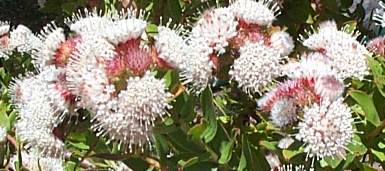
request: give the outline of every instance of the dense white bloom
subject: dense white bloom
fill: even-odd
[[[299,131],[295,138],[305,143],[305,152],[307,152],[310,157],[315,157],[322,158],[330,156],[335,157],[344,157],[346,152],[345,150],[347,145],[352,141],[352,138],[355,131],[353,127],[354,121],[351,115],[351,109],[347,105],[343,103],[343,99],[340,98],[332,102],[323,101],[319,104],[315,103],[309,107],[305,107],[304,112],[304,116],[303,121],[298,124]]]
[[[234,61],[234,63],[229,73],[231,75],[231,79],[236,81],[240,84],[238,86],[242,88],[245,92],[250,93],[259,93],[271,83],[274,78],[280,75],[282,66],[280,63],[282,59],[279,53],[277,53],[275,49],[268,47],[261,42],[256,43],[248,43],[241,47],[240,52],[240,57]]]
[[[155,47],[157,51],[159,57],[172,67],[179,69],[180,69],[183,64],[186,61],[185,56],[185,49],[187,45],[186,44],[182,37],[178,35],[178,32],[167,27],[163,26],[159,26],[158,29],[158,34],[155,38]]]
[[[282,56],[286,56],[290,54],[294,48],[294,43],[292,38],[288,33],[283,31],[278,31],[280,32],[274,32],[271,36],[270,40],[272,44],[271,44],[273,48],[277,49],[281,54]]]
[[[235,14],[238,19],[250,24],[266,25],[267,26],[271,25],[274,20],[276,19],[275,17],[280,14],[278,4],[272,0],[237,0],[233,3],[232,3],[230,7]]]
[[[219,8],[213,9],[207,11],[203,13],[202,17],[198,20],[196,24],[192,29],[191,34],[191,38],[204,41],[212,48],[217,52],[221,54],[225,52],[225,49],[228,45],[228,40],[236,36],[237,32],[236,28],[238,24],[232,11],[228,8]]]
[[[191,40],[185,50],[186,50],[185,61],[184,65],[182,65],[181,70],[182,70],[180,74],[184,84],[192,84],[192,92],[199,93],[205,89],[209,83],[212,77],[213,68],[213,64],[210,60],[209,56],[212,52],[204,42],[197,41]]]
[[[151,73],[147,72],[142,78],[138,77],[133,77],[128,80],[126,90],[122,90],[117,97],[109,101],[104,105],[99,105],[97,113],[93,120],[95,120],[94,129],[101,132],[99,134],[103,135],[108,134],[112,140],[116,140],[125,145],[129,145],[131,151],[131,145],[139,145],[141,148],[150,138],[151,134],[150,132],[156,119],[166,114],[164,110],[171,107],[168,102],[172,95],[166,91],[166,86],[163,80],[156,79]]]
[[[107,28],[103,35],[107,40],[115,45],[126,42],[129,40],[136,39],[140,38],[144,32],[147,25],[146,21],[139,19],[133,18],[130,18],[126,19],[120,20],[113,22],[111,26]]]
[[[105,70],[108,60],[112,60],[115,54],[113,45],[112,45],[105,40],[97,37],[91,36],[87,36],[89,37],[84,37],[83,41],[77,48],[76,52],[73,53],[69,61],[68,66],[66,69],[68,87],[70,91],[77,95],[81,98],[80,104],[84,107],[94,108],[99,103],[103,103],[109,100],[110,95],[115,91],[114,86],[110,84],[110,82]]]
[[[10,30],[10,26],[8,22],[6,22],[0,21],[0,36],[2,36],[6,34],[8,34],[9,30]]]
[[[285,66],[283,73],[292,79],[304,77],[317,77],[325,75],[336,75],[336,73],[332,68],[331,66],[327,64],[326,57],[322,54],[317,52],[313,52],[315,53],[303,54],[301,57],[300,61],[291,62]]]
[[[44,157],[40,157],[34,154],[29,154],[23,151],[21,152],[22,162],[22,166],[32,171],[37,171],[41,170],[48,171],[63,171],[65,170],[63,166],[63,160],[59,158]],[[18,161],[18,155],[13,155],[10,161],[10,163],[11,169],[16,170],[15,166],[17,166],[15,162]]]
[[[2,127],[0,127],[0,142],[2,142],[6,140],[7,132],[6,128]]]
[[[83,35],[89,35],[100,36],[105,33],[105,29],[111,26],[113,22],[109,16],[105,15],[99,15],[97,11],[90,12],[86,9],[83,10],[85,11],[79,11],[78,13],[74,13],[71,18],[69,18],[65,19],[65,23],[69,26],[71,31],[73,31],[78,34]]]
[[[353,35],[337,29],[335,22],[331,21],[327,21],[322,23],[321,22],[319,29],[313,34],[303,41],[303,45],[304,45],[313,50],[316,50],[325,55],[328,64],[337,72],[337,76],[341,79],[345,79],[350,77],[354,77],[359,79],[363,79],[365,75],[368,75],[368,68],[366,59],[369,54],[368,50],[356,40],[357,35]]]
[[[17,80],[11,87],[11,97],[19,112],[19,120],[15,123],[16,130],[16,134],[20,139],[22,141],[27,143],[29,147],[38,149],[43,155],[52,156],[60,155],[64,144],[52,134],[53,129],[62,121],[64,115],[67,111],[68,104],[65,97],[61,96],[57,89],[53,86],[60,72],[53,67],[44,69],[40,74]]]
[[[283,98],[277,101],[276,101],[272,107],[270,115],[270,120],[271,118],[272,123],[279,127],[284,127],[294,123],[296,120],[297,122],[297,107],[294,101],[294,99],[287,98]]]
[[[324,76],[323,76],[316,78],[314,90],[321,98],[328,99],[332,101],[333,101],[338,98],[343,94],[345,87],[342,81],[332,75],[326,75]]]
[[[53,23],[45,26],[40,32],[39,37],[42,42],[42,45],[38,52],[35,56],[37,63],[40,67],[43,67],[52,63],[51,60],[53,60],[54,56],[62,43],[67,40],[66,39],[64,34],[64,30],[61,28],[59,28]]]
[[[30,52],[40,48],[42,43],[39,38],[34,35],[30,29],[25,26],[21,25],[18,25],[16,29],[11,31],[10,34],[9,45],[9,49],[17,49],[17,51],[22,52]]]

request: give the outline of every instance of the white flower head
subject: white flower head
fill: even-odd
[[[332,75],[327,75],[323,76],[316,78],[315,83],[314,91],[322,98],[324,99],[328,99],[332,101],[336,100],[337,98],[341,97],[345,89],[345,87],[342,81],[342,80],[339,79]]]
[[[346,152],[345,150],[347,145],[352,142],[352,138],[355,131],[353,127],[354,121],[351,114],[351,109],[347,105],[343,103],[343,99],[340,98],[332,102],[327,101],[322,101],[321,104],[314,103],[311,107],[305,107],[304,112],[304,116],[303,120],[298,125],[299,131],[295,138],[305,143],[305,152],[307,152],[310,157],[324,158],[329,156],[334,157],[340,157],[344,158]]]
[[[111,18],[107,15],[109,14],[101,15],[101,12],[93,11],[91,12],[86,9],[83,10],[80,10],[76,13],[73,14],[72,17],[68,18],[65,19],[65,23],[70,27],[70,30],[80,35],[96,35],[100,36],[100,35],[104,34],[105,30],[112,25],[113,22]]]
[[[147,24],[147,22],[143,20],[135,18],[126,18],[128,19],[119,20],[112,23],[106,30],[103,34],[103,37],[113,44],[116,45],[127,42],[128,40],[139,39],[143,34],[146,28]]]
[[[114,140],[128,147],[131,152],[135,146],[143,147],[152,140],[152,135],[151,131],[156,119],[166,114],[165,110],[172,107],[168,103],[168,102],[172,95],[166,91],[164,80],[156,79],[151,73],[147,72],[142,78],[138,77],[133,77],[128,80],[126,90],[122,90],[117,97],[104,104],[98,106],[97,113],[93,120],[94,120],[93,129],[99,132],[98,135],[108,135],[110,140]]]
[[[22,151],[21,153],[22,161],[22,166],[32,171],[44,170],[45,171],[63,171],[65,170],[63,166],[63,161],[61,158],[41,157],[34,154],[30,154],[26,152]],[[15,155],[11,157],[10,163],[11,169],[16,170],[15,165],[16,167],[16,161],[18,161],[18,155]]]
[[[64,30],[62,28],[58,28],[55,24],[56,23],[52,23],[47,25],[41,30],[39,35],[38,36],[42,42],[42,45],[35,57],[37,61],[38,66],[43,67],[53,63],[52,61],[60,46],[66,39],[64,34]]]
[[[283,59],[279,53],[277,53],[275,49],[267,46],[262,42],[258,42],[256,43],[246,43],[240,50],[240,57],[234,61],[234,63],[229,73],[231,75],[231,79],[237,81],[239,85],[245,92],[250,93],[259,93],[270,84],[273,80],[275,78],[281,74],[281,69],[282,65],[280,64]]]
[[[369,54],[368,50],[361,44],[356,40],[358,33],[353,34],[347,33],[343,30],[338,30],[335,22],[331,21],[327,21],[322,23],[321,22],[319,29],[313,34],[303,41],[303,45],[313,50],[315,50],[323,54],[326,58],[327,63],[337,72],[337,77],[341,79],[345,79],[351,77],[357,78],[362,80],[365,76],[369,74],[367,61],[366,60]]]
[[[292,38],[288,33],[283,31],[278,31],[280,32],[274,32],[271,36],[270,40],[272,44],[271,44],[273,48],[277,49],[281,54],[282,56],[286,56],[290,54],[294,48],[294,43]]]
[[[297,122],[297,107],[294,101],[294,99],[287,98],[283,98],[280,100],[276,101],[272,107],[270,115],[270,118],[273,124],[279,127],[284,127],[294,123],[296,120]]]
[[[277,168],[279,169],[276,170],[281,171],[307,171],[306,169],[304,165],[297,165],[297,166],[290,164],[286,165],[283,165]],[[308,171],[312,171],[315,169],[311,168]]]
[[[180,69],[185,62],[186,61],[185,56],[185,49],[187,45],[181,36],[179,35],[177,30],[174,30],[164,26],[159,26],[158,29],[158,34],[155,38],[155,47],[157,51],[159,57],[172,67],[179,69]]]
[[[66,69],[67,85],[70,91],[76,95],[80,96],[81,102],[80,100],[81,106],[89,108],[95,108],[98,103],[103,103],[109,100],[110,95],[115,91],[114,86],[110,84],[110,82],[105,70],[107,65],[107,61],[111,60],[115,55],[114,49],[113,45],[108,42],[104,39],[94,36],[88,36],[83,38],[83,42],[78,46],[76,52],[74,52],[69,60],[68,65]]]
[[[225,53],[225,48],[229,45],[229,40],[237,35],[237,31],[236,29],[238,24],[232,11],[228,8],[218,8],[214,9],[210,9],[202,14],[201,18],[197,21],[196,25],[192,29],[191,34],[191,38],[204,41],[213,49],[220,54]]]
[[[278,4],[273,0],[257,0],[259,1],[253,0],[235,0],[231,5],[230,7],[235,14],[235,15],[238,19],[250,24],[256,24],[264,26],[270,26],[272,23],[280,13]]]
[[[9,23],[8,22],[0,21],[0,37],[4,35],[9,33],[10,27]]]
[[[181,68],[181,73],[180,73],[183,84],[187,85],[187,84],[191,85],[191,91],[195,93],[199,93],[203,91],[207,87],[210,82],[212,78],[213,67],[214,65],[210,60],[209,56],[213,51],[209,48],[208,48],[207,44],[201,41],[198,41],[194,39],[191,39],[188,45],[185,50],[185,61]]]
[[[24,52],[26,53],[34,51],[40,48],[42,44],[42,43],[39,38],[34,35],[30,29],[23,25],[18,25],[16,29],[11,31],[10,33],[9,44],[9,49],[15,49],[20,52]]]
[[[332,68],[331,66],[327,64],[326,57],[322,54],[317,52],[313,52],[315,53],[303,54],[301,57],[300,61],[290,62],[285,67],[283,73],[284,74],[293,79],[297,78],[306,77],[317,77],[325,75],[336,75],[336,73]]]

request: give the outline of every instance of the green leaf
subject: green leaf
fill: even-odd
[[[259,144],[264,147],[267,148],[267,149],[273,151],[278,149],[276,147],[277,143],[277,142],[262,141],[260,141]]]
[[[342,159],[335,158],[331,157],[327,157],[323,159],[327,164],[329,166],[333,168],[334,169],[338,167],[338,166],[342,161]]]
[[[378,161],[384,162],[385,160],[385,154],[383,152],[377,151],[373,149],[371,149],[372,154],[373,154],[380,160]]]
[[[297,150],[285,150],[287,149],[282,150],[283,158],[284,156],[285,160],[289,160],[295,156],[299,154],[303,153],[303,148],[301,148]]]
[[[207,143],[211,141],[215,136],[217,132],[217,123],[216,116],[214,112],[213,98],[212,93],[210,88],[208,87],[202,92],[201,99],[201,103],[205,120],[206,121],[208,125],[206,129],[203,132],[201,136],[202,139]]]
[[[374,125],[377,126],[381,125],[380,124],[380,119],[377,111],[374,105],[373,101],[370,96],[365,93],[366,92],[356,90],[352,90],[350,91],[349,92],[350,96],[359,104],[365,113],[366,115],[366,119]]]
[[[232,152],[234,145],[234,140],[229,141],[231,142],[222,142],[220,150],[221,155],[218,161],[221,164],[225,164],[229,162],[232,156]]]
[[[363,171],[376,171],[378,170],[374,168],[367,164],[363,164]]]
[[[187,134],[191,136],[192,140],[199,140],[200,138],[200,137],[206,128],[206,125],[202,124],[197,124],[195,125],[189,129],[189,130]]]
[[[88,145],[81,142],[78,143],[68,142],[69,144],[76,148],[83,150],[88,150],[89,148],[89,146]]]
[[[246,170],[247,164],[246,158],[243,149],[242,152],[241,156],[237,170],[237,171],[241,171]]]

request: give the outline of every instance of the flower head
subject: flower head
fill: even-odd
[[[277,49],[282,56],[286,56],[290,54],[294,48],[294,43],[291,36],[286,32],[282,31],[277,31],[279,32],[274,32],[271,36],[270,41],[273,48]]]
[[[270,120],[271,118],[272,123],[279,127],[284,127],[288,125],[293,124],[296,120],[297,122],[297,107],[295,102],[294,99],[288,98],[283,98],[281,99],[276,101],[272,107],[270,115]]]
[[[113,22],[111,18],[107,15],[109,14],[102,15],[99,13],[95,11],[91,12],[86,9],[82,10],[80,10],[76,13],[73,14],[71,18],[66,18],[65,22],[70,28],[70,30],[80,35],[91,35],[98,36],[102,35],[107,28],[111,26]]]
[[[280,14],[278,4],[277,4],[272,0],[237,0],[232,3],[230,7],[235,14],[239,21],[240,20],[250,24],[256,24],[264,26],[268,26],[271,25],[273,21],[274,21],[276,16]]]
[[[331,21],[327,21],[320,24],[319,29],[313,34],[303,41],[303,45],[304,45],[313,50],[315,50],[323,54],[326,58],[327,63],[337,72],[337,77],[341,79],[345,79],[351,77],[362,79],[368,74],[368,67],[366,59],[369,53],[367,49],[356,40],[357,34],[351,34],[337,29],[335,22]]]
[[[210,57],[209,57],[212,52],[208,47],[206,43],[200,43],[200,41],[196,41],[192,39],[189,43],[185,50],[186,52],[185,60],[184,65],[181,66],[181,72],[180,74],[184,85],[189,84],[192,86],[191,90],[196,93],[199,93],[203,91],[211,81],[212,77],[213,68],[214,64],[210,61]]]
[[[15,49],[19,52],[24,52],[26,53],[34,51],[40,48],[42,43],[32,32],[30,29],[23,25],[18,25],[16,29],[11,31],[9,36],[9,40],[8,49],[12,50]]]
[[[347,105],[343,103],[343,99],[341,97],[335,101],[331,102],[327,101],[323,101],[319,104],[315,103],[309,107],[305,107],[304,112],[304,116],[303,121],[298,124],[299,130],[298,134],[296,135],[296,139],[302,141],[306,144],[305,148],[305,152],[307,152],[310,157],[315,157],[322,158],[330,156],[335,157],[344,157],[346,152],[345,151],[346,147],[352,140],[353,135],[355,131],[353,127],[354,121],[351,115],[351,109]]]
[[[185,62],[186,61],[185,56],[185,49],[187,45],[186,44],[182,37],[178,34],[179,30],[174,30],[164,26],[159,26],[158,29],[158,34],[155,38],[155,46],[157,54],[157,57],[164,61],[168,65],[174,68],[180,69]]]
[[[192,29],[191,34],[191,38],[194,39],[203,41],[207,42],[208,46],[220,54],[224,53],[230,39],[237,35],[236,27],[237,29],[237,23],[234,16],[232,11],[228,8],[218,8],[216,9],[210,9],[203,13],[200,19]]]
[[[150,140],[152,128],[156,119],[165,115],[165,109],[172,107],[168,103],[169,98],[171,98],[171,94],[165,91],[166,89],[164,81],[157,79],[148,72],[141,78],[139,77],[131,77],[127,82],[127,87],[118,94],[116,98],[112,99],[106,103],[98,106],[97,113],[93,120],[95,121],[93,128],[100,133],[97,135],[108,135],[110,139],[115,140],[124,145],[128,145],[130,152],[134,146],[142,147]]]
[[[257,43],[248,43],[241,47],[240,52],[240,57],[234,61],[234,63],[229,73],[231,75],[231,79],[237,81],[239,85],[245,92],[250,93],[260,93],[265,88],[272,82],[274,78],[278,77],[281,73],[281,64],[282,58],[279,53],[276,53],[275,49],[265,46],[262,41]]]
[[[369,42],[366,47],[372,52],[373,52],[377,55],[385,56],[385,36],[382,36],[375,38],[370,41]]]

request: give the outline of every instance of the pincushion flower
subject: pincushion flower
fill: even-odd
[[[43,43],[41,47],[35,55],[37,65],[41,68],[50,65],[55,65],[59,67],[64,67],[68,62],[68,60],[73,52],[76,50],[76,46],[82,41],[80,36],[69,38],[67,41],[63,28],[57,27],[54,22],[45,26],[40,32],[39,37]]]
[[[19,120],[15,123],[16,131],[16,135],[20,137],[21,141],[26,142],[29,147],[38,149],[41,154],[47,156],[56,156],[61,155],[61,153],[63,146],[62,142],[53,135],[53,129],[62,121],[64,114],[68,112],[68,104],[67,100],[54,86],[59,71],[51,67],[44,70],[39,74],[30,76],[17,81],[11,86],[11,96],[13,101],[16,106],[19,113]]]
[[[10,26],[8,22],[6,22],[0,21],[0,57],[4,57],[7,55],[3,53],[6,52],[8,48],[9,39],[9,35],[7,34],[9,34]]]
[[[204,12],[200,18],[192,29],[190,37],[193,39],[204,41],[207,42],[208,46],[220,54],[222,54],[225,52],[225,48],[229,45],[228,41],[232,38],[237,35],[236,28],[238,24],[232,11],[228,8],[218,8],[214,9],[210,9]]]
[[[186,44],[185,40],[179,35],[184,31],[176,29],[172,29],[166,26],[159,26],[158,29],[158,34],[155,38],[155,47],[157,55],[158,60],[163,60],[158,62],[159,63],[164,62],[168,65],[174,68],[179,69],[183,66],[186,60],[185,57],[185,49],[187,45]]]
[[[195,39],[191,39],[185,49],[185,61],[181,68],[180,75],[184,85],[191,85],[190,91],[195,93],[199,93],[203,91],[209,84],[213,76],[212,75],[214,64],[210,59],[210,55],[212,51],[207,44],[200,41],[196,41]]]
[[[310,35],[307,39],[303,40],[303,45],[311,49],[319,52],[323,54],[326,58],[328,63],[337,73],[337,77],[341,79],[352,77],[362,80],[369,73],[368,69],[368,65],[366,60],[369,54],[368,50],[356,40],[358,34],[347,33],[338,29],[334,21],[327,21],[322,23],[321,23],[318,29],[314,34]]]
[[[80,10],[76,13],[73,13],[72,17],[68,18],[65,19],[65,23],[70,27],[70,30],[78,34],[79,35],[86,35],[101,36],[106,32],[104,32],[107,28],[111,26],[113,22],[110,14],[108,13],[101,15],[100,12],[94,11],[91,12],[86,9],[82,10]]]
[[[165,109],[172,107],[167,104],[172,95],[166,91],[164,80],[156,79],[151,73],[147,72],[143,77],[131,77],[127,82],[126,90],[122,90],[117,96],[116,98],[110,100],[104,105],[99,105],[97,113],[94,119],[95,123],[93,126],[94,130],[99,132],[98,135],[108,135],[113,140],[115,140],[127,147],[128,147],[131,152],[135,146],[143,147],[144,145],[148,144],[152,136],[151,131],[156,119],[165,115]]]
[[[368,49],[369,50],[377,55],[385,56],[385,36],[382,36],[375,38],[370,41],[369,42],[366,46]]]
[[[229,73],[231,75],[231,79],[238,82],[238,86],[248,93],[259,93],[263,92],[266,87],[271,84],[274,78],[278,77],[281,73],[281,63],[283,58],[276,51],[276,50],[267,46],[262,42],[256,43],[248,43],[241,47],[240,52],[240,57],[235,60]]]
[[[283,98],[279,100],[277,100],[272,107],[270,115],[270,118],[273,124],[279,127],[284,127],[293,123],[296,121],[297,121],[297,107],[295,101],[294,103],[294,99],[288,98]]]
[[[245,22],[249,24],[255,24],[265,26],[270,26],[272,23],[276,18],[275,17],[280,14],[278,5],[272,0],[236,0],[231,4],[229,8],[233,11],[238,20]]]
[[[350,108],[344,103],[342,97],[332,102],[327,101],[323,101],[319,104],[315,103],[309,107],[305,107],[304,112],[303,121],[298,124],[299,131],[295,138],[305,143],[305,152],[307,152],[309,157],[313,157],[322,158],[331,156],[336,157],[344,158],[345,157],[347,145],[352,142],[352,138],[355,131],[353,127],[354,121],[352,117]]]
[[[34,35],[30,29],[23,25],[18,25],[16,29],[11,31],[9,37],[10,35],[9,42],[9,49],[15,49],[19,52],[24,52],[26,53],[34,51],[38,49],[41,45],[41,41]]]
[[[110,95],[115,91],[114,87],[111,83],[107,74],[108,73],[107,68],[108,61],[111,61],[115,55],[114,47],[110,43],[103,39],[99,37],[91,36],[87,36],[82,40],[84,40],[77,48],[75,54],[74,52],[69,60],[68,67],[66,68],[67,80],[67,85],[69,90],[74,94],[80,97],[79,105],[89,108],[96,108],[96,105],[100,103],[104,103],[109,100]]]
[[[286,56],[290,54],[294,48],[294,43],[291,36],[287,33],[283,31],[279,31],[273,33],[270,38],[271,46],[279,51],[279,52],[282,56]]]

